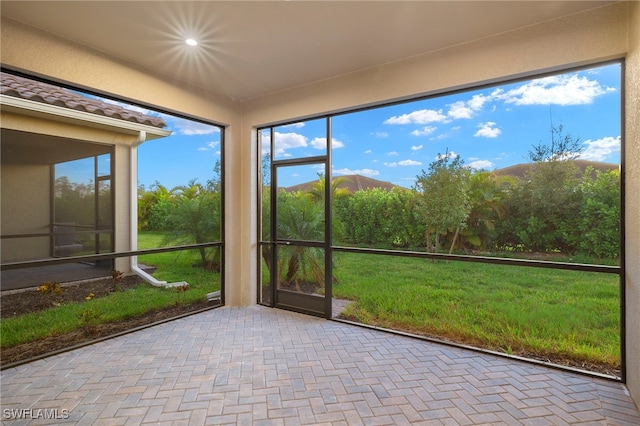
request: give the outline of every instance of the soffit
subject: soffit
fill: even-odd
[[[605,1],[384,1],[183,1],[165,2],[159,1],[23,2],[2,0],[2,15],[93,49],[179,84],[186,84],[234,99],[244,100],[318,81],[491,36],[612,3]],[[185,37],[196,37],[200,43],[195,49],[184,44]]]

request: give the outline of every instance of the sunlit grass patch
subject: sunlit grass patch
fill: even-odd
[[[340,253],[334,255],[336,265],[335,272],[340,282],[333,287],[333,297],[355,300],[342,314],[347,318],[364,323],[458,342],[507,353],[571,359],[577,362],[583,361],[602,363],[618,369],[620,362],[620,334],[619,279],[618,275],[472,263],[450,262],[388,256]]]

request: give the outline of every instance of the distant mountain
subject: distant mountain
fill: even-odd
[[[341,179],[338,188],[346,188],[350,194],[360,190],[365,190],[371,188],[380,188],[386,190],[391,190],[395,188],[407,189],[387,181],[383,181],[359,175],[354,175],[334,176],[332,180]],[[590,166],[595,170],[606,172],[619,169],[619,165],[617,164],[583,160],[573,160],[578,168],[580,176],[584,173],[585,169]],[[494,173],[498,175],[504,175],[522,178],[532,164],[530,163],[523,163],[510,166],[495,170]],[[284,188],[287,192],[308,191],[312,189],[313,185],[318,180],[315,180]]]
[[[339,179],[341,181],[338,185],[338,188],[342,188],[346,189],[351,193],[361,190],[365,190],[371,188],[379,188],[387,190],[390,190],[398,186],[386,181],[382,181],[375,179],[359,175],[351,175],[337,176],[333,177],[333,180]],[[312,190],[313,184],[318,181],[316,180],[284,188],[287,192],[305,191]]]
[[[620,169],[618,164],[584,160],[572,160],[578,168],[580,175],[582,175],[587,167],[591,166],[595,170],[606,172]],[[526,163],[522,164],[518,164],[495,170],[494,173],[497,175],[501,175],[512,176],[520,178],[524,177],[526,172],[532,164],[530,163]]]

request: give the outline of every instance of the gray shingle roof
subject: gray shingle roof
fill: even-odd
[[[70,90],[0,71],[0,93],[4,95],[57,106],[80,111],[160,128],[166,127],[166,123],[162,118],[150,116],[96,99],[88,98]]]

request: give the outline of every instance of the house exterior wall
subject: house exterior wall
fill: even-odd
[[[0,170],[0,176],[2,200],[0,207],[0,225],[3,235],[49,233],[50,213],[50,186],[51,182],[50,167],[44,164],[28,165],[11,165],[3,164]],[[31,259],[39,257],[48,257],[50,253],[50,237],[36,237],[23,239],[2,239],[1,252],[2,259],[7,261],[11,260],[15,261]],[[26,198],[25,194],[30,194]]]
[[[56,121],[42,117],[27,115],[13,111],[6,111],[3,106],[1,120],[2,118],[2,128],[57,137],[82,141],[112,145],[130,145],[137,140],[137,135],[133,136],[129,134],[121,133],[110,130],[90,127],[62,121]]]

